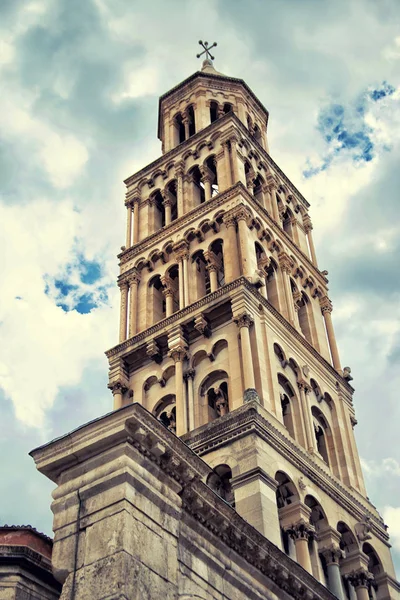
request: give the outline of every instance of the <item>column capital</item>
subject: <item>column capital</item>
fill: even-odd
[[[246,312],[244,312],[239,315],[235,317],[234,316],[234,321],[238,327],[239,328],[245,327],[249,328],[253,325],[254,321],[252,317],[253,316]]]
[[[344,557],[344,553],[338,545],[332,544],[332,545],[319,548],[319,553],[322,554],[326,561],[327,565],[334,564],[338,565],[341,558]]]
[[[310,393],[311,389],[310,385],[303,379],[299,379],[298,381],[297,379],[297,385],[300,391],[304,391],[305,395],[306,394]]]
[[[117,282],[118,286],[121,290],[127,290],[129,287],[129,281],[127,279],[124,279]]]
[[[128,274],[128,280],[130,285],[135,284],[135,285],[140,283],[141,277],[140,273],[135,267],[132,272]]]
[[[313,225],[310,216],[307,214],[303,216],[303,225],[306,233],[307,233],[313,229]]]
[[[321,297],[319,300],[320,305],[322,314],[327,313],[332,313],[333,308],[332,303],[328,296],[324,295],[326,296]]]
[[[195,376],[196,372],[195,369],[190,369],[186,371],[185,372],[183,375],[184,380],[193,380]]]
[[[183,160],[175,164],[175,173],[177,177],[183,177],[183,176],[185,172],[185,164]]]
[[[210,169],[206,166],[204,165],[200,165],[199,168],[202,177],[202,181],[205,182],[210,182],[213,180],[214,176],[214,175]]]
[[[167,355],[173,359],[175,363],[179,362],[183,362],[187,357],[187,347],[182,345],[178,345],[170,350]]]
[[[278,183],[276,179],[273,175],[269,174],[267,177],[266,181],[268,186],[268,191],[273,191],[273,190],[277,191],[278,187]]]
[[[301,518],[298,522],[291,525],[285,528],[288,534],[295,540],[303,539],[307,540],[313,537],[315,533],[315,528],[308,522]]]
[[[113,395],[118,394],[125,394],[128,389],[124,383],[120,381],[114,381],[116,382],[112,382],[107,385],[108,389],[110,389]]]
[[[291,273],[293,266],[293,262],[289,255],[285,252],[283,252],[283,251],[279,253],[278,258],[279,265],[283,272]]]
[[[175,257],[175,261],[176,260],[179,262],[185,258],[189,258],[189,243],[185,240],[180,240],[174,244],[172,248]]]
[[[345,575],[346,578],[356,590],[363,587],[368,589],[370,586],[374,578],[372,573],[365,569],[360,569],[351,572]]]
[[[227,228],[234,227],[236,228],[236,219],[234,215],[230,212],[226,213],[222,216],[223,222]]]
[[[249,219],[249,214],[245,206],[240,206],[240,205],[231,210],[231,214],[233,215],[237,222],[244,220],[247,224],[248,217]]]

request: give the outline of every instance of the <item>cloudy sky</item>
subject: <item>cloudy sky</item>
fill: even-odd
[[[399,572],[400,564],[400,448],[399,441],[400,288],[399,265],[400,229],[400,5],[398,0],[206,0],[148,0],[1,0],[0,5],[0,235],[2,241],[0,311],[0,522],[29,523],[51,534],[50,495],[53,485],[36,472],[28,450],[110,410],[113,401],[107,387],[107,363],[103,352],[117,342],[118,295],[116,285],[118,248],[124,243],[125,219],[123,179],[161,154],[156,134],[158,96],[200,68],[197,40],[218,41],[215,65],[222,73],[245,79],[270,112],[269,135],[271,155],[310,202],[320,268],[328,270],[342,365],[351,365],[356,391],[357,437],[370,497],[389,525]]]

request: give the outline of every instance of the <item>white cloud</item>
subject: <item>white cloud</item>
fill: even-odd
[[[383,510],[383,516],[384,520],[388,526],[390,535],[391,543],[395,549],[400,552],[400,507],[385,506]]]

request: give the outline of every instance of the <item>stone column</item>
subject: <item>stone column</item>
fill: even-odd
[[[133,207],[131,202],[126,205],[127,209],[127,220],[126,241],[126,248],[130,248],[132,244],[131,245],[132,231],[132,217]]]
[[[331,315],[332,311],[332,304],[330,300],[327,296],[324,296],[319,300],[321,308],[321,311],[324,317],[329,346],[332,358],[333,365],[336,370],[341,373],[341,367],[337,345],[333,327]]]
[[[113,406],[113,410],[117,410],[123,406],[123,395],[127,390],[127,388],[120,382],[115,382],[115,383],[108,385],[109,389],[111,389],[113,396],[114,403]]]
[[[228,142],[224,141],[222,145],[223,145],[224,159],[224,167],[226,175],[226,182],[228,188],[232,185],[232,177],[230,161],[230,156]]]
[[[129,322],[129,338],[133,337],[137,332],[138,303],[138,287],[140,280],[140,276],[139,272],[135,270],[129,277],[130,291],[130,307],[129,311],[130,315]]]
[[[133,244],[137,244],[139,241],[139,198],[135,198],[133,202]]]
[[[286,311],[284,311],[289,322],[294,326],[295,322],[294,317],[294,311],[293,298],[290,286],[290,281],[289,279],[292,268],[292,262],[289,256],[285,252],[281,252],[278,257],[280,267],[282,272],[284,288],[285,296]]]
[[[320,549],[320,552],[326,560],[328,575],[328,589],[340,600],[345,600],[345,597],[342,584],[339,561],[343,554],[343,553],[339,546],[333,545]]]
[[[187,431],[187,410],[183,390],[183,362],[186,357],[186,348],[183,346],[178,346],[170,350],[169,354],[175,362],[175,378],[176,410],[176,436],[183,436]]]
[[[239,160],[237,152],[237,140],[234,136],[230,140],[231,151],[232,171],[232,184],[236,184],[240,181],[239,170],[238,160]]]
[[[305,570],[312,574],[312,568],[310,555],[308,545],[308,541],[315,531],[314,527],[303,519],[301,520],[287,529],[288,533],[293,539],[295,544],[297,561]]]
[[[168,287],[164,287],[163,292],[165,298],[166,304],[166,318],[170,317],[173,313],[173,290]]]
[[[185,305],[184,281],[183,263],[183,259],[181,255],[179,258],[179,309],[181,310]]]
[[[373,577],[371,573],[364,569],[359,569],[361,570],[355,571],[347,576],[348,581],[354,588],[357,596],[357,600],[369,600],[369,592],[368,592],[371,581]]]
[[[188,265],[189,253],[188,251],[184,253],[182,258],[183,262],[183,272],[184,292],[184,306],[188,306],[189,304],[189,286]]]
[[[272,213],[271,196],[270,190],[268,185],[264,184],[262,187],[263,196],[264,202],[264,206],[266,209],[270,217]]]
[[[313,228],[312,223],[310,218],[307,214],[303,219],[303,222],[306,234],[308,241],[311,257],[311,260],[314,265],[318,268],[318,267],[315,248],[313,240],[312,231]]]
[[[226,235],[224,238],[223,253],[225,272],[225,277],[226,283],[230,283],[241,275],[239,271],[238,250],[236,228],[236,220],[232,214],[224,214],[223,221],[226,227]]]
[[[171,222],[171,216],[172,200],[169,195],[169,194],[166,190],[162,192],[163,199],[163,203],[165,211],[165,226],[168,226]]]
[[[188,140],[190,136],[189,133],[189,119],[187,115],[184,115],[182,120],[184,125],[185,133],[185,140]]]
[[[119,285],[121,291],[120,312],[120,329],[119,342],[124,342],[127,338],[127,332],[128,310],[128,293],[129,287],[127,281],[122,281]]]
[[[207,268],[209,274],[210,280],[210,285],[211,293],[215,292],[218,288],[217,271],[217,266],[214,264],[208,264],[206,268]]]
[[[208,168],[203,166],[204,167],[200,167],[200,169],[202,177],[202,181],[204,185],[205,196],[205,200],[206,202],[210,200],[212,196],[211,178],[211,174],[209,172]]]
[[[294,316],[295,326],[298,331],[302,333],[301,330],[299,318],[299,314],[300,307],[298,303],[301,299],[301,292],[297,291],[293,293],[294,312]]]
[[[253,275],[250,271],[250,266],[251,264],[249,252],[250,252],[250,247],[248,237],[248,228],[247,224],[248,214],[244,207],[236,211],[235,215],[238,225],[239,242],[241,263],[241,269],[242,273],[245,277],[249,278]]]
[[[244,389],[246,390],[250,388],[255,390],[255,382],[251,346],[249,329],[253,323],[253,320],[250,314],[244,312],[234,319],[239,329],[243,369]]]
[[[277,198],[276,196],[277,186],[275,182],[274,181],[270,181],[269,188],[269,190],[271,198],[272,218],[279,224],[280,224],[280,218],[278,208]]]
[[[195,417],[194,394],[193,385],[195,374],[195,369],[190,369],[184,373],[184,379],[187,381],[188,399],[187,407],[188,411],[188,419],[189,431],[192,431],[195,427],[195,422],[194,415]]]
[[[184,162],[182,161],[176,165],[175,170],[176,177],[177,181],[177,212],[179,218],[184,214],[184,178],[183,180],[184,174]]]
[[[306,448],[308,452],[313,453],[316,448],[316,444],[315,437],[313,433],[313,424],[309,405],[308,396],[310,389],[309,385],[303,380],[298,380],[297,383],[299,391],[300,401],[300,410],[302,411],[305,431],[306,443]]]

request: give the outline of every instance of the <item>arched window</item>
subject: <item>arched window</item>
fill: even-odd
[[[375,578],[378,575],[383,572],[382,564],[376,552],[372,546],[367,542],[362,545],[362,550],[368,557],[368,571],[374,575]]]
[[[210,119],[211,123],[215,122],[218,118],[218,103],[214,101],[213,100],[210,104]]]
[[[226,464],[222,464],[215,467],[212,473],[208,476],[207,481],[207,485],[218,495],[233,507],[235,507],[235,501],[231,483],[232,476],[232,472],[230,467]]]
[[[158,231],[160,228],[164,227],[166,223],[165,218],[165,213],[164,200],[160,191],[161,190],[157,190],[151,195],[151,200],[154,206],[154,232]]]
[[[163,287],[160,275],[157,275],[150,279],[148,286],[149,295],[147,307],[148,313],[148,321],[147,319],[148,327],[166,318],[166,303],[165,298],[163,292]]]
[[[233,109],[232,104],[228,103],[225,103],[223,107],[223,110],[225,114],[226,114],[233,111]]]
[[[299,500],[299,495],[292,481],[287,474],[279,470],[274,477],[277,483],[276,496],[277,510],[278,508],[278,515],[283,508]],[[296,560],[296,552],[293,540],[281,526],[280,532],[281,536],[282,549],[287,555]]]
[[[330,433],[329,427],[325,419],[320,410],[319,411],[314,405],[311,410],[312,412],[314,427],[314,431],[317,445],[317,449],[319,453],[328,466],[330,465],[329,455],[328,444],[329,443],[327,438]]]
[[[176,431],[176,410],[175,403],[176,405],[175,395],[169,394],[160,400],[155,407],[153,411],[154,416],[161,422],[169,429],[175,433]]]
[[[328,582],[328,574],[326,562],[323,556],[319,554],[316,539],[318,539],[318,532],[325,530],[328,526],[328,522],[325,513],[320,504],[313,496],[307,495],[304,500],[305,505],[311,509],[310,519],[310,524],[315,528],[316,536],[310,536],[308,543],[311,563],[312,567],[312,572],[315,578],[322,581],[326,585]]]
[[[176,130],[175,139],[175,145],[177,145],[185,141],[185,129],[182,116],[179,112],[175,118],[175,132]]]
[[[262,189],[264,182],[261,176],[259,175],[258,175],[254,182],[253,194],[255,198],[259,203],[262,206],[264,206],[264,197]]]
[[[168,195],[171,201],[171,221],[174,221],[177,217],[177,184],[175,180],[174,180],[169,183],[167,187]]]
[[[201,412],[199,425],[205,424],[217,418],[225,415],[229,410],[229,399],[228,376],[225,370],[216,370],[207,375],[200,386],[199,390],[200,402],[200,408]]]
[[[298,302],[299,309],[298,314],[300,328],[304,336],[308,342],[312,343],[311,324],[311,319],[310,317],[312,308],[308,296],[302,291],[301,298]]]
[[[282,226],[284,231],[293,239],[292,218],[292,213],[289,208],[287,208],[282,217]]]
[[[216,265],[217,287],[222,287],[225,283],[225,273],[224,264],[223,247],[223,243],[222,239],[218,239],[213,242],[209,247],[209,251],[213,257],[213,261]]]
[[[195,115],[193,106],[190,106],[187,110],[187,115],[189,123],[189,137],[193,136],[196,132],[195,121]]]
[[[192,205],[191,208],[194,208],[201,204],[205,202],[205,192],[204,185],[202,181],[201,173],[197,165],[190,169],[188,174],[189,182],[191,182],[191,201]]]
[[[218,178],[217,173],[216,164],[216,160],[214,156],[211,156],[206,159],[205,164],[212,176],[211,185],[211,193],[212,197],[218,194],[219,192]]]
[[[293,389],[289,383],[280,373],[278,376],[278,380],[280,388],[280,399],[282,415],[283,422],[291,437],[295,438],[294,415],[294,409],[292,401],[295,395]]]
[[[192,264],[194,268],[194,278],[196,293],[196,298],[199,299],[203,297],[211,292],[211,286],[209,272],[207,268],[207,264],[205,259],[203,250],[199,250],[192,255]]]

